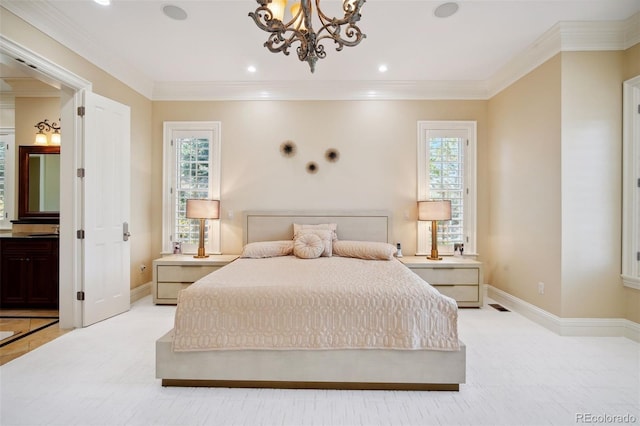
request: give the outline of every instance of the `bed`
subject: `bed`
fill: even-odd
[[[441,295],[397,260],[366,260],[341,256],[320,256],[316,259],[301,259],[297,256],[287,255],[270,258],[239,259],[198,281],[180,294],[176,315],[175,327],[156,341],[156,377],[162,379],[162,386],[199,386],[426,390],[458,390],[466,375],[466,347],[457,337],[457,308],[454,301]],[[389,238],[389,215],[384,212],[270,212],[256,211],[243,214],[244,245],[258,242],[293,240],[293,224],[305,225],[332,223],[337,225],[338,240],[345,243],[352,241],[387,242]],[[423,310],[424,314],[411,314],[413,309]],[[392,295],[380,299],[381,292]],[[351,283],[345,291],[344,282]]]

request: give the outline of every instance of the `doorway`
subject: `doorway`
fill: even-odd
[[[60,257],[59,272],[60,281],[59,292],[59,312],[61,328],[74,328],[83,326],[84,309],[81,294],[87,284],[84,280],[85,266],[88,260],[84,248],[84,240],[78,232],[83,227],[86,211],[85,200],[83,195],[84,183],[82,179],[78,179],[82,164],[89,149],[85,149],[84,134],[86,120],[79,117],[80,107],[84,105],[85,97],[95,96],[91,91],[91,83],[44,58],[24,48],[0,34],[0,54],[3,60],[12,60],[33,71],[35,76],[59,87],[60,93],[60,120],[65,123],[60,160],[60,187],[71,189],[60,192],[60,226],[59,249],[64,255]],[[127,310],[129,295],[129,281],[128,274],[126,279],[127,295]]]

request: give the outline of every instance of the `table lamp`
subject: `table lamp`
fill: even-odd
[[[431,230],[432,234],[431,239],[432,243],[431,254],[427,259],[434,260],[442,260],[438,253],[437,234],[437,220],[451,220],[451,200],[428,200],[426,201],[418,201],[418,220],[425,221],[432,221]]]
[[[194,255],[194,258],[205,258],[210,257],[205,253],[204,240],[205,219],[219,219],[220,201],[218,200],[204,199],[186,199],[186,218],[195,219],[200,219],[199,238],[199,245],[197,255]]]

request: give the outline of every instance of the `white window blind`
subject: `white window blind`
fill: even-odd
[[[438,250],[443,254],[453,254],[455,244],[464,244],[465,254],[476,254],[475,228],[476,224],[476,185],[475,180],[476,156],[475,152],[476,122],[454,121],[435,122],[429,121],[418,122],[418,200],[451,200],[452,220],[438,222]],[[430,222],[418,221],[418,254],[428,254],[431,246]]]
[[[220,199],[220,122],[165,122],[164,200],[163,231],[163,251],[170,252],[174,242],[181,242],[183,253],[196,253],[199,239],[199,221],[186,218],[186,200],[191,198],[200,199]],[[220,220],[208,220],[205,230],[206,252],[213,253],[220,253]]]

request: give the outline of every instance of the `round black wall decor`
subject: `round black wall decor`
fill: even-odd
[[[293,157],[296,153],[297,149],[296,145],[293,141],[287,140],[280,145],[280,151],[283,156],[288,157]]]
[[[325,153],[325,159],[330,162],[337,162],[340,156],[340,154],[338,150],[333,148],[329,148]]]
[[[313,174],[317,173],[319,168],[317,164],[314,162],[308,162],[306,166],[306,169],[308,173]]]

